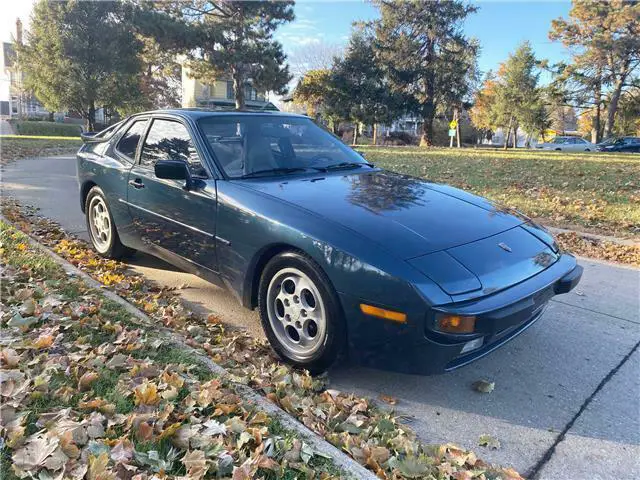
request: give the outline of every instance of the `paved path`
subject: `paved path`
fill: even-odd
[[[0,118],[0,135],[10,135],[14,133],[12,128],[8,121],[6,119],[2,118],[1,120]]]
[[[382,393],[398,398],[397,410],[408,417],[412,427],[425,442],[453,442],[475,450],[482,457],[490,461],[513,466],[522,473],[542,479],[640,479],[640,317],[640,271],[582,259],[585,272],[582,283],[570,294],[556,297],[542,319],[524,334],[489,356],[465,368],[445,375],[428,377],[403,375],[355,367],[336,368],[330,375],[332,387],[377,397]],[[84,219],[79,208],[74,159],[68,157],[22,160],[4,168],[3,175],[3,194],[12,194],[23,202],[40,208],[42,214],[60,222],[67,230],[86,238]],[[230,324],[247,329],[256,336],[262,336],[256,313],[243,310],[227,292],[145,255],[137,255],[131,262],[133,269],[162,284],[189,287],[179,291],[196,309],[215,312]],[[471,389],[470,385],[481,377],[497,382],[492,394],[479,394]],[[487,433],[501,441],[501,448],[493,451],[477,446],[478,436]]]

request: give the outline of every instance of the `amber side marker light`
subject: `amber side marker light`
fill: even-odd
[[[360,308],[363,313],[373,316],[396,322],[402,323],[406,323],[406,314],[389,310],[365,304],[360,304]]]
[[[436,320],[436,326],[439,331],[449,333],[473,333],[475,325],[476,317],[474,316],[463,316],[442,314],[438,316]]]

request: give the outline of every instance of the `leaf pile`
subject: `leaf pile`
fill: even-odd
[[[308,373],[294,370],[278,361],[266,343],[257,341],[243,332],[227,332],[217,317],[201,318],[186,308],[174,291],[152,285],[143,276],[130,273],[123,264],[98,257],[85,243],[70,237],[53,222],[25,212],[16,206],[5,203],[3,213],[21,229],[34,235],[60,255],[95,278],[108,284],[121,296],[138,306],[153,319],[188,338],[188,344],[207,353],[213,360],[231,372],[233,381],[249,385],[291,414],[312,430],[350,455],[382,478],[390,479],[413,478],[462,479],[483,479],[490,478],[515,479],[522,478],[513,470],[488,465],[469,452],[450,444],[427,446],[417,440],[415,434],[392,413],[380,409],[368,399],[325,388],[322,378],[313,379]]]
[[[42,253],[32,250],[23,235],[3,225],[0,233],[2,253],[1,362],[2,478],[136,479],[181,477],[195,479],[213,477],[240,479],[263,478],[328,478],[336,476],[337,469],[325,458],[281,427],[266,414],[241,400],[232,388],[214,377],[195,357],[166,343],[130,321],[127,311],[76,279],[67,277],[62,269]]]
[[[640,266],[640,244],[636,245],[624,245],[603,240],[597,240],[583,237],[573,231],[569,233],[559,233],[555,237],[559,245],[563,250],[570,251],[578,255],[637,266]]]

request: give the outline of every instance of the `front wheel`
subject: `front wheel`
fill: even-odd
[[[95,185],[88,193],[85,203],[85,212],[87,229],[92,244],[97,253],[106,258],[117,259],[131,255],[134,251],[121,243],[113,218],[107,204],[106,198],[102,190]]]
[[[343,314],[336,294],[327,276],[312,259],[298,252],[286,252],[276,256],[267,263],[260,280],[258,305],[264,331],[273,348],[281,358],[297,367],[304,368],[315,374],[323,372],[334,363],[344,348],[346,338]]]

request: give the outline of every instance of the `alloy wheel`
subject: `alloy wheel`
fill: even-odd
[[[89,224],[91,231],[91,236],[96,249],[100,252],[104,252],[109,249],[111,242],[112,234],[113,236],[111,221],[107,207],[102,197],[96,196],[91,199],[88,210],[89,220]]]
[[[267,311],[270,324],[277,339],[283,348],[294,358],[299,360],[311,357],[324,343],[327,327],[326,309],[320,293],[313,281],[303,271],[290,267],[282,269],[272,278],[267,290]]]

